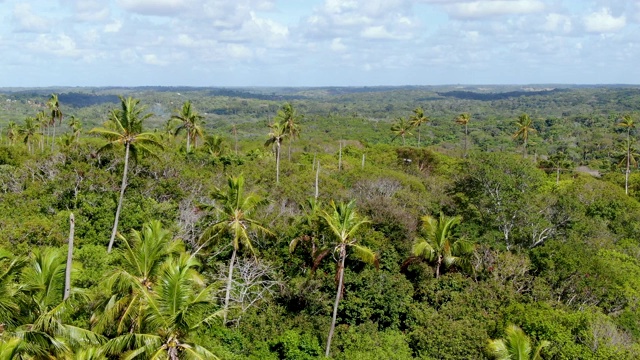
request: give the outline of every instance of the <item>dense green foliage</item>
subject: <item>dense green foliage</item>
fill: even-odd
[[[534,359],[537,349],[541,359],[640,359],[640,177],[629,158],[633,153],[635,127],[618,125],[622,119],[635,119],[640,105],[640,91],[632,88],[577,88],[540,91],[467,92],[452,88],[290,89],[219,90],[215,89],[165,89],[73,90],[56,96],[56,114],[37,120],[51,96],[51,90],[0,93],[3,113],[0,163],[0,359],[48,357],[86,359],[136,358],[317,359],[328,353],[336,359],[489,359],[517,352]],[[76,216],[71,297],[62,299],[70,212]],[[112,127],[115,120],[128,119],[115,94],[144,107],[145,128]],[[124,149],[111,146],[143,134],[136,150],[153,156],[123,156]],[[116,211],[121,206],[113,251],[107,252]],[[403,147],[392,123],[406,117]],[[98,127],[97,136],[80,130]],[[287,152],[275,165],[283,144]],[[527,127],[526,151],[522,129]]]

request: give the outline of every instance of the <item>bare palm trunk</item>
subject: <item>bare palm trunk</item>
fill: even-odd
[[[338,284],[336,297],[333,310],[332,321],[328,337],[326,349],[325,353],[325,357],[329,357],[332,338],[334,333],[337,314],[339,303],[342,296],[342,290],[344,271],[344,267],[346,256],[346,246],[342,245],[340,253],[340,264],[338,270]]]
[[[234,264],[236,256],[237,251],[235,247],[233,247],[232,257],[231,258],[229,266],[228,277],[225,298],[224,307],[223,324],[226,324],[227,320],[229,301],[230,297],[230,293],[232,285],[232,279]]]
[[[70,225],[70,229],[68,243],[68,251],[66,264],[65,275],[65,280],[64,295],[63,299],[66,300],[70,296],[71,284],[71,274],[72,266],[73,248],[74,234],[75,222],[74,215],[72,212],[69,219]]]
[[[468,127],[466,123],[465,125],[465,135],[464,152],[464,156],[466,159],[468,148]]]
[[[55,138],[56,132],[55,121],[54,119],[53,126],[52,139],[51,148],[52,152],[54,151],[55,143]]]
[[[442,255],[438,255],[438,258],[436,266],[436,278],[439,278],[440,273],[440,269],[442,262]]]
[[[279,169],[280,159],[281,145],[279,141],[277,141],[276,144],[276,184],[279,184]]]
[[[110,253],[112,249],[113,245],[117,232],[118,223],[122,205],[125,190],[126,186],[128,167],[129,156],[130,148],[130,144],[131,143],[127,142],[125,148],[125,161],[121,186],[120,194],[115,216],[114,224],[111,236],[108,247],[108,253]]]
[[[404,147],[405,145],[405,136],[403,133],[402,137],[402,141]]]
[[[630,134],[628,130],[627,145],[627,159],[625,178],[625,194],[628,195],[628,183],[630,172]]]
[[[420,147],[421,137],[420,127],[418,127],[418,138],[417,147]]]
[[[525,136],[524,140],[523,149],[523,158],[526,158],[527,156],[527,139]]]
[[[288,144],[288,161],[291,161],[291,146],[292,140],[290,140]]]
[[[190,141],[191,137],[189,131],[187,131],[187,135],[186,138],[187,136],[186,152],[189,153],[190,153]]]

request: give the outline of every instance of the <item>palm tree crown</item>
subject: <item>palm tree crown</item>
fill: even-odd
[[[203,137],[203,131],[199,123],[204,117],[194,110],[191,101],[185,101],[180,111],[171,117],[171,120],[175,120],[180,121],[180,125],[175,129],[175,135],[178,135],[182,131],[186,132],[187,143],[186,148],[188,154],[191,150],[191,143],[197,146],[197,137]]]
[[[413,110],[413,115],[411,115],[409,119],[411,127],[416,128],[417,128],[418,132],[418,142],[417,144],[419,148],[420,146],[421,135],[420,132],[420,127],[423,123],[427,123],[431,120],[424,114],[424,110],[420,107],[418,107]]]
[[[528,114],[524,113],[520,115],[517,123],[518,129],[513,135],[513,139],[522,138],[523,142],[523,157],[526,157],[527,153],[527,144],[529,137],[530,133],[537,132],[533,127],[533,121]]]

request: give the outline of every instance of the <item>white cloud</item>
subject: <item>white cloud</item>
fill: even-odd
[[[166,60],[160,58],[155,54],[144,54],[143,59],[144,63],[151,65],[160,66],[165,66],[169,64],[170,63]]]
[[[372,39],[386,39],[388,40],[401,38],[401,36],[395,35],[390,32],[383,26],[371,26],[363,29],[360,34],[363,38]]]
[[[342,52],[347,50],[347,46],[343,43],[341,38],[334,38],[331,43],[330,48],[333,51],[338,52]]]
[[[623,15],[619,17],[614,17],[608,8],[602,8],[600,11],[592,13],[584,17],[584,23],[586,31],[594,33],[602,33],[615,32],[623,28],[626,24],[626,17]]]
[[[253,57],[253,53],[251,49],[246,46],[238,44],[228,44],[226,47],[226,51],[229,57],[234,59],[245,60],[249,59]]]
[[[552,32],[556,32],[567,33],[571,32],[572,28],[572,23],[571,18],[565,15],[554,13],[550,13],[545,17],[545,21],[542,27],[545,31]]]
[[[120,31],[122,27],[123,24],[121,20],[116,20],[111,23],[105,25],[103,30],[107,33],[116,33]]]
[[[118,0],[118,4],[129,11],[143,15],[162,16],[170,16],[180,12],[188,8],[189,1],[179,0]]]
[[[506,15],[522,15],[540,12],[545,9],[545,3],[539,0],[481,0],[477,1],[463,2],[445,5],[445,7],[452,16],[459,18],[468,18],[472,19]]]
[[[15,5],[13,12],[13,17],[14,21],[17,25],[17,30],[25,32],[33,32],[40,33],[49,31],[53,23],[47,18],[37,15],[32,7],[30,3],[20,3]]]
[[[41,34],[32,42],[28,44],[29,49],[35,52],[41,52],[63,57],[77,57],[81,56],[81,52],[77,47],[75,40],[65,34],[61,34],[56,36],[45,34]]]

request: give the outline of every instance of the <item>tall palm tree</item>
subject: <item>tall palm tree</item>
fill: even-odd
[[[34,137],[37,137],[38,133],[38,125],[35,118],[31,117],[27,117],[23,126],[19,129],[19,133],[23,136],[23,141],[27,146],[30,153],[32,152],[32,142]]]
[[[618,125],[627,129],[627,145],[626,165],[625,178],[625,194],[629,195],[628,194],[628,182],[631,170],[631,140],[630,135],[631,129],[635,128],[635,123],[633,119],[630,114],[626,114],[622,116]]]
[[[431,120],[424,114],[424,110],[420,107],[418,107],[413,110],[413,115],[411,115],[409,119],[411,127],[417,129],[418,133],[418,135],[417,146],[420,147],[421,135],[420,131],[420,127],[423,123],[427,123]]]
[[[462,113],[457,116],[455,120],[457,124],[465,126],[464,127],[465,135],[464,148],[464,152],[463,157],[467,157],[468,143],[468,123],[470,122],[471,118],[470,114],[468,113]]]
[[[439,220],[427,214],[422,217],[422,229],[425,235],[414,244],[411,255],[425,259],[430,262],[435,263],[435,277],[438,278],[441,272],[443,265],[447,268],[453,265],[462,263],[473,251],[472,245],[463,240],[455,238],[453,232],[454,228],[459,225],[462,219],[460,216],[448,217],[440,213]]]
[[[50,120],[44,110],[40,111],[36,114],[36,122],[37,122],[40,129],[40,134],[41,136],[40,141],[40,145],[41,151],[44,151],[44,147],[45,139],[48,139],[49,133],[49,124]],[[47,137],[45,137],[44,129],[46,128],[47,130]]]
[[[218,204],[215,210],[219,216],[219,220],[206,229],[201,236],[202,242],[207,243],[211,240],[226,236],[231,238],[232,254],[229,266],[224,305],[224,323],[226,324],[228,310],[232,284],[233,273],[237,252],[243,247],[249,250],[251,254],[255,256],[255,251],[251,242],[249,230],[258,231],[271,235],[274,234],[252,217],[253,212],[264,202],[258,195],[251,193],[247,195],[244,194],[244,177],[241,175],[237,177],[229,177],[227,183],[228,187],[224,190],[216,190],[213,195]]]
[[[191,153],[191,142],[197,147],[197,139],[203,137],[203,130],[199,123],[204,117],[194,110],[191,101],[185,101],[180,111],[171,117],[171,120],[175,120],[180,121],[180,125],[175,129],[175,135],[178,135],[182,131],[186,131],[186,141],[187,139],[186,149],[187,153]]]
[[[541,341],[531,356],[531,342],[529,338],[522,329],[513,324],[508,326],[505,332],[505,339],[489,340],[487,347],[488,352],[497,360],[540,360],[542,359],[540,354],[542,349],[550,345],[549,341]]]
[[[120,97],[121,103],[121,109],[111,111],[110,117],[103,128],[94,128],[89,132],[98,134],[106,138],[109,141],[97,151],[101,152],[122,145],[125,149],[124,167],[119,199],[116,211],[114,223],[111,236],[108,247],[108,251],[110,254],[117,232],[118,222],[120,214],[125,190],[127,183],[127,177],[130,155],[137,157],[138,154],[148,154],[153,155],[152,147],[162,148],[162,146],[151,132],[143,132],[143,123],[145,119],[149,118],[152,114],[143,114],[144,108],[138,105],[140,101],[131,97],[126,98]]]
[[[49,108],[50,112],[50,124],[53,128],[52,143],[52,151],[54,150],[55,144],[55,126],[56,122],[61,123],[63,118],[63,114],[61,110],[60,111],[60,106],[57,94],[52,94],[49,99],[47,103],[47,107]]]
[[[164,228],[161,222],[156,219],[143,226],[142,231],[132,230],[128,239],[123,236],[119,235],[123,245],[120,251],[123,260],[122,265],[105,279],[104,288],[108,290],[111,295],[101,307],[101,313],[94,313],[91,320],[95,331],[101,332],[110,331],[119,335],[125,332],[137,331],[142,328],[143,324],[144,291],[151,291],[158,280],[162,264],[173,256],[177,256],[184,252],[183,242],[172,239],[172,233]]]
[[[170,258],[161,266],[158,283],[153,285],[151,290],[147,290],[143,285],[139,283],[144,299],[144,305],[142,309],[142,316],[145,320],[140,328],[116,337],[110,340],[105,344],[104,349],[107,354],[115,356],[123,356],[128,359],[140,358],[147,359],[219,359],[211,351],[193,341],[193,334],[203,325],[211,323],[220,316],[218,312],[213,313],[209,311],[212,305],[213,293],[211,286],[205,286],[202,276],[198,273],[197,269],[200,265],[196,258],[186,253],[182,253],[179,257]]]
[[[522,138],[523,142],[523,157],[527,157],[527,145],[530,133],[537,131],[533,127],[533,122],[529,115],[524,113],[520,115],[517,123],[518,129],[513,135],[513,139]]]
[[[406,119],[402,117],[398,117],[391,127],[391,131],[392,131],[394,135],[393,139],[400,137],[402,138],[402,143],[405,147],[405,136],[411,136],[412,134],[410,133],[411,125]]]
[[[298,114],[296,110],[291,103],[287,102],[282,107],[277,113],[273,121],[284,125],[284,131],[289,139],[288,154],[288,160],[291,161],[291,145],[294,139],[298,137],[301,131],[300,126],[298,122],[303,118],[303,115]]]
[[[362,261],[371,264],[377,264],[377,258],[373,251],[366,247],[357,244],[356,234],[361,227],[369,222],[366,218],[361,217],[357,214],[354,201],[347,203],[341,203],[337,205],[332,201],[331,203],[332,211],[329,213],[323,212],[322,217],[329,229],[334,241],[332,246],[338,262],[337,269],[337,276],[338,282],[332,317],[332,321],[329,333],[326,347],[325,356],[329,357],[332,338],[334,333],[339,303],[342,297],[344,278],[344,269],[347,256],[347,249],[352,248],[356,257]]]
[[[10,121],[7,127],[6,134],[10,144],[13,145],[15,141],[19,134],[19,127],[14,121]]]
[[[273,146],[275,151],[276,159],[276,184],[279,184],[279,169],[280,161],[281,145],[285,137],[288,135],[285,124],[281,122],[276,121],[270,125],[270,131],[268,135],[268,139],[265,143],[265,146]]]

